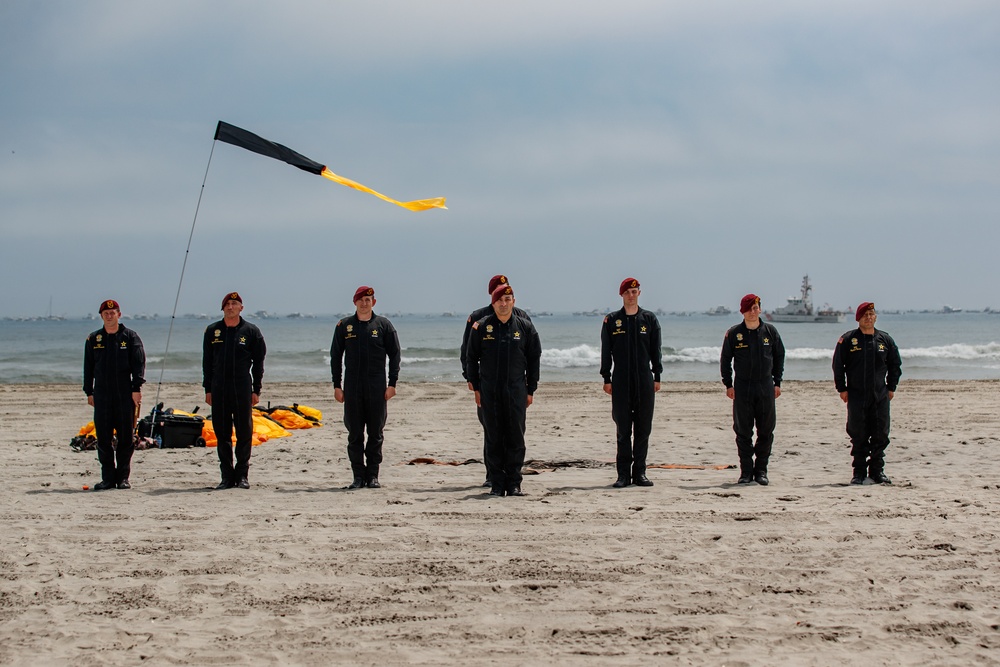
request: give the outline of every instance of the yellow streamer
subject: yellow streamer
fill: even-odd
[[[321,175],[324,177],[348,187],[371,194],[385,201],[413,211],[421,211],[433,208],[448,209],[445,205],[445,198],[441,197],[405,202],[401,202],[388,197],[354,181],[336,174],[324,167]]]

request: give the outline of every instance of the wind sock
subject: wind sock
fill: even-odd
[[[241,128],[219,120],[214,140],[222,141],[268,157],[280,160],[305,171],[319,175],[348,187],[371,194],[385,201],[413,211],[419,211],[435,208],[446,209],[444,197],[440,197],[406,202],[401,202],[386,196],[350,179],[335,174],[326,167],[280,144],[272,142]]]

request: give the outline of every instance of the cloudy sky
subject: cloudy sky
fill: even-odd
[[[66,314],[81,315],[111,296],[128,312],[171,313],[192,224],[196,220],[178,312],[215,312],[223,292],[240,290],[250,311],[333,313],[347,310],[356,285],[375,285],[382,311],[463,313],[486,302],[486,280],[497,271],[510,275],[520,306],[567,312],[615,305],[619,280],[634,275],[642,282],[644,306],[697,311],[758,292],[767,308],[783,304],[809,272],[816,302],[845,307],[870,299],[886,308],[999,307],[997,255],[1000,235],[1000,3],[983,1],[619,0],[613,3],[552,0],[393,2],[54,1],[6,0],[0,7],[0,315]],[[449,209],[415,213],[211,138],[220,119],[282,143],[354,180],[400,200],[446,196]]]

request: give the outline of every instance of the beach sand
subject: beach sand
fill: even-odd
[[[344,491],[351,479],[341,410],[327,384],[265,384],[264,400],[276,404],[302,403],[324,410],[326,426],[255,447],[248,490],[213,491],[220,475],[214,449],[146,450],[134,455],[131,491],[82,491],[100,479],[95,452],[72,452],[68,441],[92,415],[78,386],[0,385],[0,505],[0,664],[215,665],[359,664],[640,665],[1000,664],[1000,480],[996,462],[1000,436],[1000,383],[991,381],[906,381],[895,397],[887,468],[893,486],[847,486],[851,475],[844,406],[830,383],[787,382],[780,400],[769,486],[738,486],[730,404],[720,383],[667,383],[658,398],[649,463],[702,466],[706,469],[650,469],[651,488],[612,489],[614,449],[610,402],[597,383],[542,384],[528,413],[527,455],[539,472],[524,477],[525,498],[491,498],[483,492],[483,465],[406,465],[419,456],[447,462],[481,459],[482,441],[471,393],[461,384],[403,384],[389,406],[380,490]],[[204,402],[199,386],[168,384],[161,392],[167,406],[189,409]],[[151,407],[156,387],[146,386],[145,400]]]

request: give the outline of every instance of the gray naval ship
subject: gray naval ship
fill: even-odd
[[[812,288],[807,275],[802,278],[801,295],[797,297],[789,297],[786,305],[764,314],[767,321],[774,322],[834,323],[843,321],[845,313],[838,311],[826,306],[818,311],[814,309],[810,295]]]

